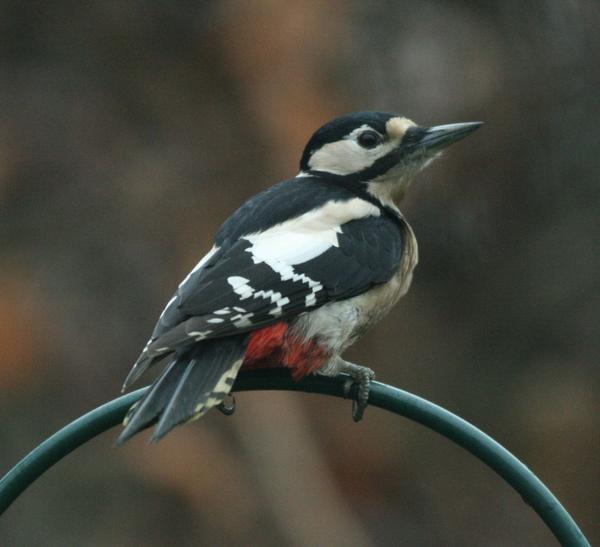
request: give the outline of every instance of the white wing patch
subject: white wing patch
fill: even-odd
[[[255,263],[267,262],[270,266],[272,262],[283,262],[289,265],[301,264],[315,258],[333,246],[339,246],[338,235],[342,231],[341,226],[349,221],[374,216],[380,216],[380,210],[374,205],[359,198],[355,198],[345,201],[333,201],[293,219],[274,226],[263,232],[242,237],[252,243],[252,247],[248,249]]]
[[[251,241],[253,245],[247,251],[251,253],[254,264],[265,262],[269,264],[273,262],[282,262],[288,265],[302,264],[315,258],[325,252],[330,248],[338,245],[336,230],[331,229],[324,233],[314,234],[301,233],[289,231],[283,232],[266,232],[257,236],[248,236],[244,239]]]
[[[338,234],[342,232],[342,225],[352,220],[380,215],[380,210],[372,204],[359,198],[354,198],[346,201],[335,201],[257,234],[252,234],[242,237],[252,244],[246,251],[250,253],[254,264],[265,263],[280,276],[281,281],[292,281],[306,284],[312,290],[305,298],[305,306],[310,307],[317,304],[316,294],[323,289],[322,284],[302,273],[295,272],[294,266],[304,263],[321,255],[331,248],[339,246]],[[289,299],[278,292],[270,291],[254,291],[247,279],[235,276],[227,279],[234,291],[244,299],[251,295],[255,298],[261,297],[269,300],[276,306],[268,312],[275,317],[282,315],[282,306],[289,303]]]
[[[318,257],[333,247],[339,246],[338,236],[342,231],[342,226],[349,221],[374,216],[380,216],[380,210],[372,204],[357,197],[346,201],[333,201],[297,217],[272,227],[263,232],[242,236],[251,244],[244,250],[249,253],[254,264],[264,263],[279,276],[282,282],[290,281],[304,286],[299,288],[303,294],[305,308],[317,306],[319,292],[324,289],[321,282],[297,271],[294,267]],[[263,300],[271,306],[266,312],[274,318],[283,315],[284,306],[291,303],[291,298],[280,290],[257,288],[249,278],[233,274],[225,279],[237,297],[240,305],[245,300]],[[229,305],[216,310],[206,318],[207,329],[203,330],[194,330],[186,333],[190,338],[199,341],[209,338],[214,332],[211,327],[218,329],[225,323],[230,323],[238,328],[247,328],[252,326],[255,313],[239,305]],[[203,267],[220,248],[214,246],[181,283],[180,288],[190,281],[191,276]],[[172,298],[167,307],[174,305],[176,298]]]
[[[316,296],[314,290],[313,292],[305,297],[305,306],[308,307],[314,306],[316,303]]]
[[[227,281],[236,293],[240,296],[240,300],[252,297],[256,299],[261,298],[268,300],[276,306],[269,313],[272,315],[278,316],[282,314],[282,306],[290,302],[289,298],[283,296],[281,292],[270,290],[260,290],[256,291],[249,283],[249,279],[239,276],[230,276]],[[234,307],[234,310],[241,312],[230,318],[234,325],[239,328],[250,326],[251,322],[249,320],[254,314],[245,312],[244,308]],[[225,320],[219,318],[207,320],[207,323],[221,323]],[[228,307],[213,313],[230,313]]]
[[[239,276],[231,276],[227,278],[227,281],[232,288],[233,288],[234,292],[240,296],[240,300],[246,299],[252,296],[255,291],[249,284],[249,279]]]
[[[187,333],[188,336],[195,338],[196,341],[201,341],[207,338],[212,332],[212,330],[207,330],[203,331],[192,331]]]
[[[231,317],[233,324],[238,328],[244,328],[249,327],[253,324],[250,320],[254,315],[254,313],[250,312],[249,313],[239,314]]]

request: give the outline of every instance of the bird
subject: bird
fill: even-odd
[[[295,381],[314,373],[333,377],[344,372],[358,388],[353,407],[353,419],[360,422],[367,406],[374,370],[343,360],[342,353],[388,312],[409,289],[418,259],[417,239],[397,206],[416,175],[442,153],[443,149],[481,127],[482,121],[421,127],[401,114],[369,111],[348,114],[329,121],[310,137],[301,156],[299,173],[262,191],[244,203],[217,229],[213,246],[182,281],[161,314],[151,336],[125,380],[124,391],[153,365],[163,367],[143,397],[128,410],[117,444],[122,444],[140,431],[156,424],[151,440],[158,441],[179,424],[195,420],[215,406],[228,415],[234,408],[225,404],[240,369],[286,367]]]

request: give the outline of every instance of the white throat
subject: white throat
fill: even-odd
[[[367,192],[375,197],[384,205],[397,209],[396,205],[403,199],[404,195],[416,175],[430,164],[439,154],[420,161],[412,161],[408,164],[401,164],[393,168],[385,174],[378,177],[367,183]]]

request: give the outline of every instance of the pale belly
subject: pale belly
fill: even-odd
[[[343,301],[329,303],[314,311],[299,316],[291,325],[293,331],[305,339],[317,340],[322,344],[328,347],[333,358],[339,355],[369,329],[384,317],[398,301],[409,290],[412,279],[413,271],[418,261],[418,251],[417,244],[411,229],[407,223],[406,240],[406,247],[398,272],[386,283],[378,286],[362,294]]]

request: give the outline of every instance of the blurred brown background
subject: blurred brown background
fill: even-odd
[[[570,510],[592,542],[600,540],[598,518],[600,254],[598,250],[599,216],[600,10],[596,0],[472,2],[247,1],[209,2],[14,2],[0,2],[0,473],[63,424],[118,394],[122,382],[174,287],[209,247],[215,229],[243,200],[274,182],[295,174],[302,147],[314,129],[335,115],[369,109],[397,111],[425,125],[484,119],[486,125],[422,174],[402,207],[420,239],[421,260],[411,292],[384,322],[347,355],[377,370],[379,379],[432,399],[480,426],[526,462]],[[406,420],[370,408],[362,424],[351,423],[350,402],[299,394],[249,393],[238,395],[238,411],[231,419],[214,412],[199,423],[180,428],[157,446],[148,446],[146,434],[116,450],[116,430],[96,439],[56,466],[23,495],[0,522],[0,544],[9,546],[316,545],[555,545],[536,514],[497,476],[452,443]]]

